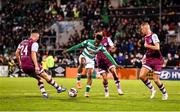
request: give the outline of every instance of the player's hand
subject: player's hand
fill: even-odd
[[[39,74],[39,67],[35,67],[35,73],[38,74]]]
[[[19,71],[23,72],[23,70],[20,65],[18,67]]]
[[[144,47],[148,48],[149,46],[149,44],[145,43],[144,42]]]
[[[22,71],[20,72],[24,72],[22,68],[18,70]]]

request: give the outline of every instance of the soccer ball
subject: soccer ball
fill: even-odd
[[[75,88],[71,88],[68,92],[68,95],[71,97],[76,97],[78,93],[78,92]]]

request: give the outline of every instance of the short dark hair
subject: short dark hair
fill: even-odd
[[[96,39],[98,40],[102,40],[103,36],[102,38],[102,35],[98,34],[97,36],[96,34]]]
[[[40,32],[36,29],[34,29],[30,32],[33,33],[38,33]]]

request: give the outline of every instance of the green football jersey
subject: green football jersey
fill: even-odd
[[[91,59],[94,59],[96,54],[100,51],[102,51],[114,65],[118,65],[117,64],[113,58],[107,51],[104,46],[100,44],[97,46],[94,45],[95,41],[96,40],[92,40],[88,39],[90,40],[86,40],[82,42],[81,43],[74,46],[68,49],[67,48],[67,52],[69,52],[73,50],[75,50],[81,47],[84,47],[84,51],[83,49],[82,55],[83,55]]]

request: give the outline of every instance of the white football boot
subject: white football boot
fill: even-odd
[[[163,100],[167,100],[168,98],[168,94],[166,93],[167,94],[163,94],[162,99]]]
[[[156,91],[155,89],[151,91],[151,94],[150,99],[153,99],[155,97]]]

